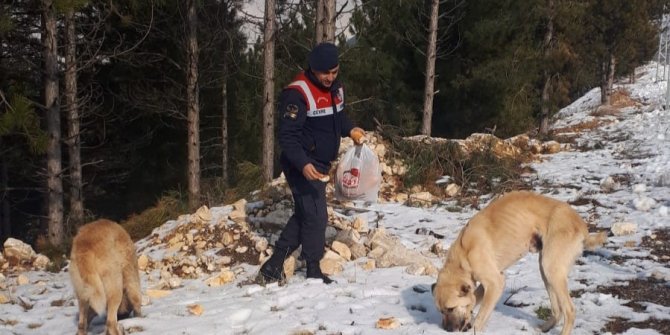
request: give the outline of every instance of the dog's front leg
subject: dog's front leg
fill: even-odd
[[[478,292],[483,286],[483,295],[481,305],[474,322],[473,326],[475,331],[483,331],[494,308],[497,302],[500,298],[502,294],[504,286],[504,275],[500,273],[494,278],[484,278],[480,280],[481,285],[477,288]]]

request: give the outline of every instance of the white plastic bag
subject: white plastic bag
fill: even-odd
[[[342,201],[346,201],[359,200],[369,202],[376,202],[381,184],[382,177],[378,158],[373,150],[366,145],[362,144],[353,146],[346,151],[338,163],[335,179],[335,194],[336,198]]]

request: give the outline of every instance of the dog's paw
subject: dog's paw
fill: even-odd
[[[462,332],[466,332],[470,330],[471,328],[472,330],[472,323],[469,322],[465,324],[464,325],[461,330]]]
[[[556,325],[557,321],[555,317],[552,316],[547,320],[540,326],[540,330],[543,332],[547,332],[553,328]]]

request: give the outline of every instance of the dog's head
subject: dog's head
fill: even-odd
[[[448,331],[466,331],[471,328],[471,318],[473,309],[476,303],[476,298],[472,281],[457,274],[453,273],[448,273],[443,271],[439,275],[436,283],[432,285],[432,290],[436,305],[443,317],[442,324],[443,328]]]

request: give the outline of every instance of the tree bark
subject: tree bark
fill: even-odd
[[[431,134],[434,94],[435,69],[437,42],[438,19],[439,7],[439,0],[432,0],[431,5],[431,13],[429,27],[429,33],[428,44],[426,54],[426,69],[424,95],[423,118],[421,133],[427,136],[431,136]]]
[[[4,157],[0,156],[0,199],[2,199],[0,202],[0,240],[4,240],[12,234],[11,220],[9,199],[8,182],[8,170],[7,163]],[[0,137],[0,147],[2,147],[2,140]]]
[[[264,182],[269,182],[273,178],[274,160],[274,111],[275,107],[274,88],[274,56],[275,48],[274,44],[275,24],[275,0],[265,0],[264,37],[264,66],[263,109],[262,146],[262,169]]]
[[[616,65],[617,61],[616,57],[613,52],[610,55],[608,72],[607,89],[607,105],[611,104],[611,96],[613,92],[613,86],[614,78],[616,70]]]
[[[315,32],[316,30],[316,44],[324,42],[329,42],[334,43],[335,39],[335,28],[336,0],[317,0]]]
[[[545,81],[541,97],[541,111],[539,128],[538,132],[543,136],[548,135],[549,131],[549,92],[551,85],[550,83],[551,79],[546,72],[545,74]]]
[[[324,10],[324,2],[327,0],[316,0],[316,7],[315,30],[315,45],[323,42],[324,38],[324,27],[323,22],[325,21]]]
[[[198,58],[199,54],[197,34],[197,21],[196,0],[188,0],[187,5],[187,36],[186,40],[187,46],[187,71],[186,75],[187,91],[187,120],[188,136],[187,134],[188,160],[187,176],[188,182],[188,196],[189,206],[191,210],[196,209],[200,203],[200,150],[199,119],[200,115],[199,104],[198,71]]]
[[[221,126],[222,136],[222,178],[223,186],[226,187],[229,185],[229,172],[228,168],[229,162],[228,152],[229,147],[228,116],[228,93],[227,89],[228,69],[228,64],[226,56],[224,54],[222,68],[223,73],[222,76],[222,92],[221,90],[222,98],[222,122]]]
[[[601,78],[601,105],[611,105],[611,95],[612,93],[614,76],[616,68],[616,58],[613,53],[610,52],[608,59],[601,64],[601,69],[602,73]]]
[[[51,0],[42,0],[42,36],[44,68],[44,102],[48,135],[47,154],[47,200],[48,234],[49,242],[56,247],[62,244],[64,232],[63,221],[63,195],[61,143],[61,127],[58,80],[56,11]]]
[[[83,224],[84,218],[83,191],[81,156],[80,127],[79,107],[77,101],[77,75],[76,52],[76,40],[74,10],[68,9],[65,15],[66,43],[65,53],[65,106],[67,118],[67,125],[68,135],[65,142],[67,146],[69,155],[69,168],[70,190],[69,198],[70,208],[69,214],[70,222],[75,228]]]
[[[545,67],[544,74],[545,83],[542,91],[541,102],[541,106],[539,128],[539,133],[543,136],[548,135],[549,129],[550,105],[550,100],[551,78],[552,74]],[[548,10],[549,8],[548,17],[547,28],[544,39],[544,49],[545,60],[548,59],[552,46],[552,41],[554,37],[554,0],[547,0]]]

